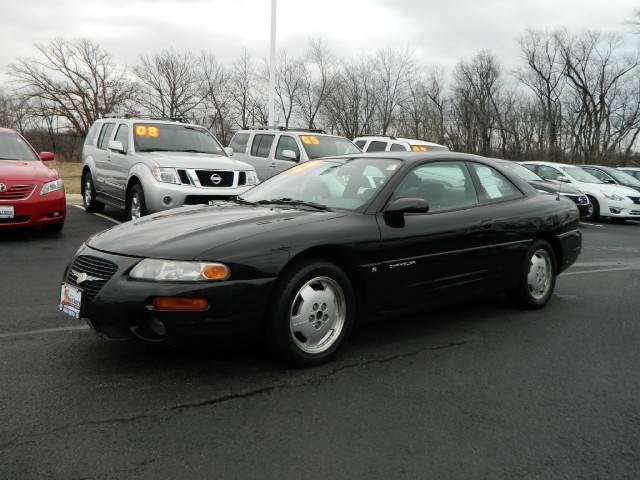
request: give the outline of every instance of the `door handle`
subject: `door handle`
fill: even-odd
[[[269,165],[273,168],[276,168],[277,166],[275,162],[273,162]]]

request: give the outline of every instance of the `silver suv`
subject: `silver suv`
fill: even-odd
[[[184,205],[205,204],[212,200],[226,200],[243,193],[258,182],[254,167],[231,158],[232,150],[225,149],[209,131],[200,126],[168,120],[133,118],[102,118],[93,124],[86,137],[82,154],[83,167],[81,188],[85,210],[92,212],[101,211],[106,204],[126,211],[129,218],[136,218],[151,213]]]
[[[346,138],[327,134],[321,130],[272,128],[254,128],[237,131],[231,140],[229,147],[233,150],[235,157],[255,167],[259,180],[263,181],[299,163],[313,159],[345,154],[361,153],[361,150]]]

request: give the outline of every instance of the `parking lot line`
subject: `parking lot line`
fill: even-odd
[[[589,274],[596,273],[603,273],[621,271],[638,270],[638,267],[623,266],[618,267],[606,268],[599,269],[595,269],[580,271],[576,271],[564,273],[561,274],[562,277],[568,276],[579,275]]]
[[[586,222],[580,222],[580,225],[592,226],[595,227],[604,228],[604,225],[592,223]]]
[[[0,338],[9,338],[14,337],[34,335],[46,333],[66,332],[71,331],[86,330],[90,328],[88,325],[81,325],[79,326],[73,326],[56,328],[42,329],[33,330],[29,331],[17,332],[13,332],[0,334]]]
[[[120,224],[123,223],[115,219],[109,217],[100,213],[94,213],[92,214],[112,222],[116,224]],[[83,206],[79,205],[72,205],[75,207],[84,211],[86,211]]]

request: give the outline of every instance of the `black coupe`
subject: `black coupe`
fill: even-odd
[[[61,290],[60,308],[74,317],[85,318],[95,330],[113,338],[136,337],[152,342],[193,334],[254,334],[296,365],[313,365],[328,360],[340,348],[354,324],[382,312],[415,309],[472,294],[506,291],[525,309],[545,306],[554,289],[556,276],[575,261],[582,247],[576,205],[567,198],[541,194],[514,173],[483,157],[446,152],[426,153],[389,152],[323,159],[302,163],[262,183],[235,200],[166,211],[117,226],[89,238],[66,269]]]

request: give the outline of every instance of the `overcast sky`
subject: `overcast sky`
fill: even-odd
[[[278,46],[301,54],[309,38],[323,38],[338,55],[356,55],[387,47],[413,47],[418,60],[426,65],[439,64],[449,69],[460,59],[469,57],[482,48],[493,50],[505,65],[514,66],[519,61],[517,39],[527,28],[554,28],[562,25],[574,30],[589,29],[628,31],[625,22],[640,4],[637,0],[287,0],[278,0]],[[246,47],[256,59],[268,56],[270,0],[3,0],[0,12],[0,81],[5,80],[6,66],[17,57],[35,55],[34,43],[47,41],[56,36],[67,38],[86,37],[99,43],[112,54],[118,62],[132,64],[142,53],[153,53],[169,47],[210,50],[222,61],[231,60]]]

